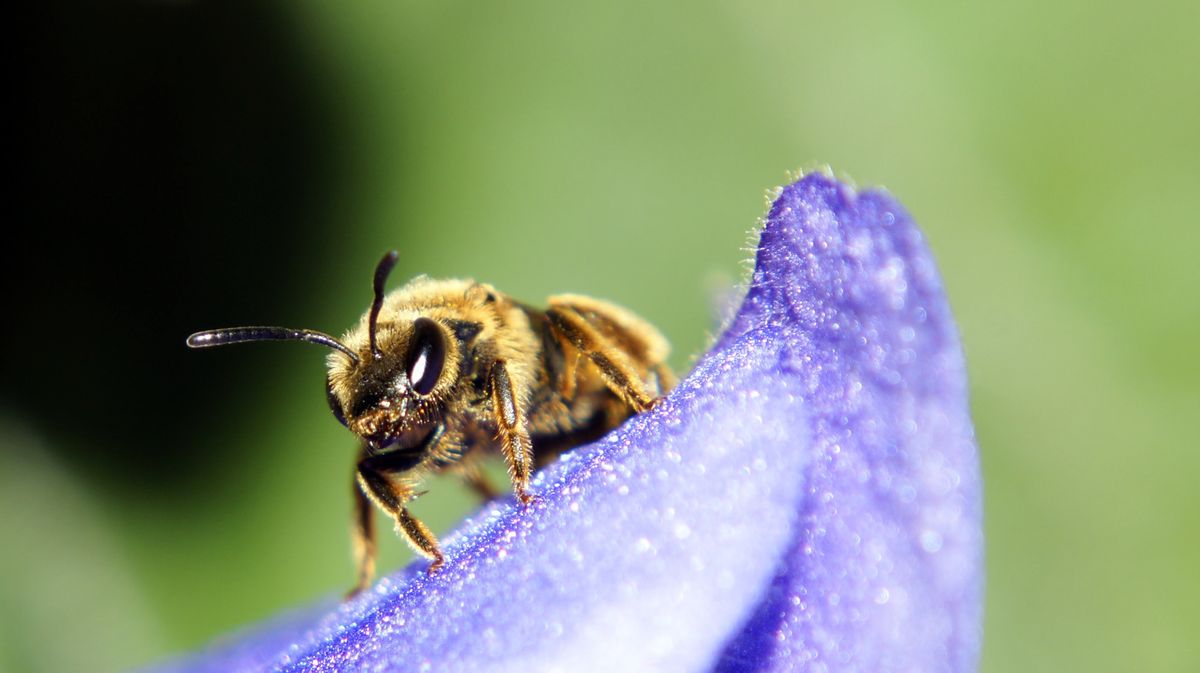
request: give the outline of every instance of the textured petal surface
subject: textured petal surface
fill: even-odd
[[[523,509],[509,501],[490,505],[446,541],[447,564],[430,578],[418,562],[347,605],[309,609],[159,670],[168,671],[893,671],[974,671],[979,646],[981,574],[980,488],[961,349],[932,259],[917,229],[893,199],[877,191],[858,194],[825,175],[810,175],[781,191],[763,229],[753,281],[742,308],[714,347],[663,403],[590,446],[576,450],[538,476],[535,504]]]

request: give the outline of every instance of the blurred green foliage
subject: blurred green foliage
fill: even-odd
[[[698,2],[667,4],[612,0],[597,3],[311,2],[274,6],[281,29],[297,33],[315,73],[311,85],[345,121],[330,133],[346,161],[329,183],[338,223],[307,298],[306,325],[338,333],[364,310],[371,265],[385,248],[402,250],[397,275],[475,276],[529,301],[564,290],[614,299],[657,322],[676,344],[675,363],[684,370],[715,328],[711,306],[717,290],[740,279],[765,191],[786,181],[786,171],[827,163],[865,186],[885,185],[915,214],[937,255],[966,346],[986,489],[988,580],[983,671],[1184,671],[1200,662],[1200,497],[1194,418],[1200,403],[1195,345],[1200,342],[1200,162],[1200,44],[1195,3],[874,3]],[[5,461],[0,534],[37,553],[4,553],[0,666],[54,671],[62,642],[105,633],[88,669],[117,670],[197,647],[218,634],[350,586],[348,541],[350,438],[324,408],[319,356],[299,346],[294,354],[264,356],[203,442],[236,448],[237,461],[172,499],[147,501],[97,486],[54,460],[20,418],[4,421],[2,445],[27,459]],[[462,487],[437,481],[415,510],[443,532],[476,506]],[[33,586],[66,589],[91,578],[108,592],[70,621],[46,612]],[[36,492],[73,492],[49,508],[12,499],[10,480]],[[409,558],[401,540],[382,537],[384,572]]]

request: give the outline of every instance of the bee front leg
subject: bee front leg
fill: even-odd
[[[400,484],[388,477],[384,470],[370,464],[373,459],[368,459],[359,463],[358,472],[358,482],[361,490],[395,520],[397,532],[401,533],[415,550],[433,561],[427,572],[432,573],[443,565],[444,559],[436,538],[426,525],[412,515],[403,504],[415,497],[411,488]]]
[[[420,446],[400,451],[364,457],[357,464],[356,478],[359,494],[356,500],[357,519],[360,523],[354,533],[356,541],[365,541],[364,554],[360,557],[359,580],[355,592],[365,587],[373,574],[374,556],[374,539],[369,513],[363,516],[363,497],[368,498],[391,516],[396,524],[396,529],[416,551],[434,561],[427,570],[431,574],[442,566],[444,559],[436,538],[426,525],[408,511],[405,504],[416,496],[411,486],[393,479],[391,475],[407,472],[418,466],[429,452],[434,451],[445,433],[445,426],[437,426]]]
[[[498,429],[501,449],[508,466],[516,495],[522,503],[528,504],[532,498],[528,491],[528,486],[532,469],[532,442],[525,424],[525,418],[504,361],[495,361],[490,373],[490,383],[494,414]]]

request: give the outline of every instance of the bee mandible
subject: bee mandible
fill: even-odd
[[[488,284],[462,279],[435,280],[421,275],[385,296],[385,283],[398,258],[392,250],[376,265],[371,308],[341,339],[314,330],[256,326],[201,331],[188,337],[187,345],[200,348],[257,341],[303,341],[328,347],[326,393],[333,415],[360,439],[354,477],[353,547],[357,564],[357,581],[350,596],[369,586],[375,571],[376,547],[371,502],[394,519],[396,530],[416,551],[432,560],[427,572],[434,573],[445,561],[435,535],[407,508],[425,477],[451,470],[485,498],[497,496],[480,469],[480,458],[497,449],[506,463],[516,497],[523,504],[530,503],[530,474],[566,449],[595,440],[636,413],[649,409],[675,382],[666,361],[670,345],[657,329],[631,312],[612,303],[580,295],[550,296],[544,310],[517,302]]]

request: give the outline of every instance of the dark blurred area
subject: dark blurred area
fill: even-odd
[[[20,178],[12,204],[15,235],[6,266],[8,328],[3,332],[4,405],[33,420],[60,458],[126,492],[140,490],[149,498],[178,490],[181,480],[207,478],[230,457],[196,432],[229,411],[226,395],[249,375],[245,363],[272,355],[235,349],[215,359],[188,350],[183,340],[191,331],[233,323],[282,321],[294,315],[288,303],[312,290],[323,247],[336,235],[327,191],[337,178],[339,121],[325,86],[317,88],[314,62],[284,12],[265,2],[126,3],[74,3],[31,4],[18,35],[23,53],[16,138]]]

